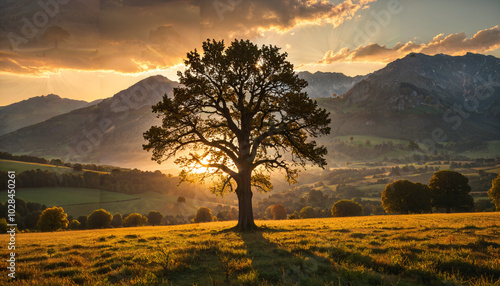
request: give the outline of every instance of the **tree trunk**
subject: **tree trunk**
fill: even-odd
[[[238,183],[238,186],[236,191],[239,203],[239,212],[238,223],[236,229],[240,231],[245,231],[257,229],[257,227],[254,222],[253,212],[252,205],[252,198],[253,194],[251,190],[251,172],[247,172],[242,174]]]

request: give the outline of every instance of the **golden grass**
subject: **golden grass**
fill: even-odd
[[[445,214],[336,218],[276,221],[256,221],[265,230],[249,233],[226,232],[236,222],[219,222],[200,224],[44,233],[27,233],[17,234],[17,278],[13,285],[208,285],[490,285],[499,285],[500,273],[500,217],[498,213]],[[5,285],[8,281],[6,267],[6,259],[2,259],[0,284]],[[1,257],[7,257],[7,235],[0,235]]]

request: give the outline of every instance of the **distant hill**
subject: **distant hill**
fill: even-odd
[[[171,94],[174,87],[178,84],[162,76],[154,76],[143,80],[94,105],[78,109],[49,119],[43,122],[23,128],[14,132],[0,136],[0,150],[12,153],[24,153],[39,156],[60,158],[67,162],[74,161],[113,164],[125,166],[137,166],[130,162],[144,161],[151,162],[147,153],[141,149],[144,142],[142,135],[151,126],[160,122],[151,111],[151,106],[160,101],[164,94]]]
[[[332,111],[332,135],[349,135],[354,134],[371,135],[410,140],[423,140],[435,137],[436,141],[493,140],[500,140],[500,59],[494,57],[468,53],[470,54],[459,56],[412,54],[391,63],[362,80],[342,96],[336,99],[322,100],[321,104]],[[435,135],[430,134],[435,130]]]
[[[328,98],[342,95],[352,88],[355,84],[366,78],[366,76],[360,76],[350,77],[345,75],[341,73],[327,72],[315,72],[314,74],[306,71],[298,73],[299,77],[308,81],[309,86],[305,88],[305,90],[311,98],[321,98],[323,97]]]
[[[66,113],[72,110],[80,108],[88,104],[88,102],[84,101],[62,98],[54,94],[50,94],[48,95],[35,97],[9,105],[0,107],[0,135],[6,134],[21,128],[41,122],[55,116]]]

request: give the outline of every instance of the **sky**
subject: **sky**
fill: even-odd
[[[187,52],[200,48],[205,39],[225,40],[228,45],[232,39],[248,39],[260,45],[276,45],[288,54],[288,60],[293,63],[297,71],[324,72],[340,72],[350,76],[367,74],[384,67],[388,63],[411,53],[462,55],[468,52],[485,54],[500,57],[500,0],[334,0],[330,1],[308,0],[85,0],[3,0],[0,4],[0,107],[32,97],[53,93],[65,98],[89,101],[109,97],[148,76],[160,74],[177,81],[177,72],[184,69],[183,60]]]

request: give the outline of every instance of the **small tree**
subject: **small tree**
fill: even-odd
[[[500,172],[492,182],[492,187],[489,189],[488,194],[489,197],[495,205],[497,211],[500,211]]]
[[[353,216],[357,216],[361,214],[363,209],[361,205],[358,203],[354,201],[350,200],[340,200],[333,205],[331,212],[333,217],[342,217]]]
[[[150,211],[147,215],[147,217],[149,224],[154,226],[155,225],[160,225],[163,218],[163,216],[160,212],[156,211]]]
[[[132,213],[128,215],[127,215],[124,220],[123,222],[123,226],[128,227],[133,227],[142,226],[146,225],[148,221],[147,217],[137,213]]]
[[[186,202],[186,198],[182,196],[179,196],[177,199],[177,203],[185,203]]]
[[[420,183],[414,183],[407,180],[398,180],[387,185],[385,189],[382,193],[381,202],[382,200],[382,205],[386,213],[399,213],[403,214],[414,213],[426,213],[431,212],[431,194],[429,189],[427,186]]]
[[[460,173],[455,171],[444,170],[436,172],[430,180],[429,186],[431,190],[432,202],[432,206],[439,208],[445,208],[447,213],[450,213],[451,209],[458,211],[464,211],[471,210],[475,204],[472,197],[470,194],[471,188],[468,183],[468,178]]]
[[[194,219],[193,218],[193,222],[197,223],[206,222],[211,222],[212,220],[212,213],[210,209],[205,207],[201,207],[197,212]]]
[[[305,206],[307,207],[302,208],[299,213],[299,216],[301,219],[312,218],[316,217],[316,213],[314,209],[310,206]]]
[[[38,221],[37,226],[41,231],[54,231],[67,228],[68,222],[67,218],[67,214],[65,213],[63,208],[54,206],[55,207],[45,209],[42,213]]]
[[[73,170],[77,171],[81,171],[83,170],[83,166],[81,164],[77,163],[73,165]]]
[[[92,212],[87,218],[87,228],[92,229],[94,229],[109,228],[111,224],[113,217],[110,213],[103,209],[99,209]]]
[[[111,226],[114,228],[119,228],[123,226],[123,219],[121,214],[120,213],[116,213],[113,217],[113,218],[111,222]]]
[[[281,204],[277,204],[273,206],[271,211],[272,211],[274,221],[275,220],[282,220],[287,218],[287,212],[286,208],[282,205]]]

